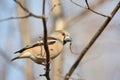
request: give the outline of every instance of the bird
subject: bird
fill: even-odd
[[[45,65],[46,61],[46,53],[44,47],[44,39],[42,38],[38,41],[36,41],[36,43],[29,45],[28,45],[21,49],[15,52],[16,55],[16,53],[20,53],[20,54],[12,59],[10,60],[12,61],[17,60],[15,59],[28,58],[32,60],[32,61],[38,64]],[[65,30],[58,30],[54,31],[51,35],[47,37],[47,42],[49,49],[50,56],[50,60],[52,60],[56,58],[62,51],[65,44],[69,42],[71,43],[72,41],[72,39],[69,33]]]

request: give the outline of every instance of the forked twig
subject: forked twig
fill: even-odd
[[[89,10],[85,9],[83,11],[74,16],[67,19],[66,20],[66,24],[71,25],[71,23],[73,23],[77,21],[77,20],[81,20],[83,18],[87,15],[88,11]],[[94,9],[96,8],[107,1],[104,0],[98,0],[97,3],[96,3],[90,6]]]
[[[27,15],[20,17],[11,17],[3,19],[0,20],[0,22],[6,21],[6,20],[19,19],[25,19],[29,17],[34,17],[40,19],[45,17],[43,15],[39,16],[34,14],[31,12],[20,3],[19,1],[15,0],[14,0],[16,4],[18,4],[27,14]]]
[[[14,0],[24,11],[28,13],[28,17],[33,16],[31,17],[40,18],[44,18],[43,14],[42,16],[40,16],[36,15],[31,12],[20,3],[19,1],[15,0]]]
[[[98,28],[98,30],[90,41],[88,45],[82,50],[78,58],[72,66],[69,71],[66,75],[64,80],[68,80],[71,76],[72,74],[75,70],[78,65],[84,56],[87,52],[97,39],[107,26],[110,21],[111,21],[113,17],[119,9],[120,7],[120,0],[119,2],[111,13],[110,15],[112,16],[108,17],[107,18],[103,24],[100,28],[99,30]]]
[[[89,9],[87,10],[91,11],[96,14],[100,15],[104,17],[110,17],[108,16],[103,14],[95,11],[91,9],[89,5],[87,0],[85,0],[87,7],[88,8],[81,6],[81,5],[77,3],[72,0],[70,0],[72,3],[76,5],[85,9]]]
[[[87,0],[85,0],[88,10],[89,10],[97,14],[105,17],[110,17],[108,16],[103,14],[95,11],[92,9],[90,7]]]

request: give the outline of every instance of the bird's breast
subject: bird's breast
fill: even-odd
[[[56,43],[50,44],[48,45],[49,49],[50,57],[52,59],[58,56],[62,50],[63,48],[63,44],[59,41],[54,42]],[[43,44],[42,46],[38,46],[31,49],[33,50],[31,52],[34,54],[32,55],[39,59],[40,58],[44,58],[45,60],[46,56],[46,54]]]

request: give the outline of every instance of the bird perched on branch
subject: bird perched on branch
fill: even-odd
[[[22,58],[28,58],[32,60],[38,64],[42,64],[44,65],[46,61],[46,53],[44,47],[44,41],[42,37],[39,42],[38,40],[35,44],[29,45],[27,45],[27,46],[23,48],[18,51],[14,52],[17,53],[21,53],[16,57],[11,60],[11,61]],[[68,32],[64,30],[58,30],[54,32],[47,38],[48,48],[49,46],[50,58],[51,60],[55,58],[60,54],[63,49],[63,47],[67,42],[71,42],[71,38]]]

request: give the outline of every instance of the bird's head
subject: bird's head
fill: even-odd
[[[51,36],[60,40],[64,43],[62,44],[66,44],[68,42],[72,42],[72,39],[67,31],[63,30],[57,30],[53,33],[52,34]]]

